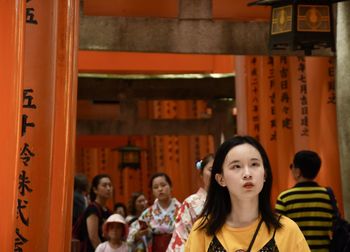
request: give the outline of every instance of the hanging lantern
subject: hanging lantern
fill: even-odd
[[[124,146],[118,149],[118,150],[120,154],[120,163],[119,167],[122,168],[130,168],[139,169],[141,166],[141,148],[138,147],[133,145],[129,142],[127,146]]]
[[[332,51],[335,51],[334,33],[333,17],[332,4],[337,2],[346,1],[344,0],[258,0],[248,4],[249,6],[256,5],[267,5],[272,6],[270,25],[270,31],[269,50],[271,51],[292,49],[293,50],[303,50],[307,56],[312,54],[312,50],[326,48],[331,48]]]

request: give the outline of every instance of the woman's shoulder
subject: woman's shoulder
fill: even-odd
[[[205,235],[206,231],[205,226],[207,222],[207,218],[205,217],[199,217],[194,223],[192,229],[192,231],[202,233],[202,231]]]
[[[85,211],[86,211],[86,217],[87,217],[93,214],[100,218],[106,218],[110,216],[111,214],[110,210],[107,208],[103,209],[102,206],[98,205],[98,204],[94,202],[89,204]]]
[[[282,226],[282,230],[284,229],[288,231],[288,230],[290,231],[291,230],[295,230],[299,231],[300,230],[297,224],[291,219],[286,216],[282,215],[281,214],[280,221],[280,222]]]
[[[183,203],[184,204],[185,202],[190,204],[191,202],[200,200],[201,198],[199,194],[195,193],[191,195],[186,198]]]
[[[277,230],[276,235],[276,241],[280,251],[296,251],[309,252],[310,250],[303,234],[298,226],[294,221],[289,218],[285,216],[281,216],[280,221],[282,227]]]

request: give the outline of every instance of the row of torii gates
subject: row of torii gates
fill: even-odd
[[[0,81],[2,89],[0,103],[2,122],[0,128],[0,135],[3,140],[1,147],[0,176],[4,179],[0,184],[1,199],[0,230],[0,251],[46,251],[55,252],[70,251],[72,195],[73,188],[77,90],[77,49],[94,50],[161,52],[182,53],[252,55],[267,55],[268,22],[233,22],[212,20],[212,0],[179,0],[179,16],[172,20],[162,20],[154,18],[89,17],[79,14],[79,0],[54,0],[50,1],[28,0],[1,0],[0,47]],[[350,160],[347,156],[350,152],[350,70],[350,2],[337,3],[336,74],[337,118],[339,141],[343,200],[347,218],[350,219]],[[242,37],[237,40],[230,40],[233,34]],[[329,52],[319,52],[319,55],[330,55]]]

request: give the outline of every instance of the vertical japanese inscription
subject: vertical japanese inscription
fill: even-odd
[[[257,138],[258,140],[260,137],[260,127],[259,106],[259,97],[258,68],[257,66],[258,60],[255,56],[251,58],[250,63],[250,91],[252,99],[251,101],[252,103],[252,109],[251,120],[253,124],[253,133],[252,131],[253,136]]]
[[[268,57],[267,65],[268,67],[267,68],[268,72],[267,77],[269,88],[269,94],[270,106],[269,110],[270,116],[270,141],[276,141],[277,139],[277,132],[276,111],[276,87],[274,69],[274,58],[272,57]]]
[[[328,70],[328,78],[329,76],[328,83],[328,93],[327,104],[336,104],[336,98],[335,81],[335,73],[334,58],[329,58],[328,61],[329,65]]]
[[[22,134],[21,134],[23,145],[20,149],[20,153],[19,157],[21,161],[22,167],[19,174],[18,181],[18,192],[19,192],[17,200],[17,218],[19,221],[16,228],[16,232],[14,244],[14,252],[21,252],[25,251],[24,247],[27,242],[29,242],[25,235],[29,233],[30,221],[30,217],[27,210],[30,205],[29,196],[33,191],[31,184],[31,180],[28,172],[31,167],[31,161],[36,155],[27,137],[27,133],[30,134],[30,131],[35,129],[36,124],[31,119],[32,112],[36,110],[37,107],[34,101],[34,90],[30,88],[25,88],[23,92],[22,109],[23,107],[22,116]]]
[[[305,58],[303,57],[298,57],[298,78],[299,88],[300,106],[301,110],[300,113],[301,117],[300,121],[301,129],[300,136],[309,136],[309,126],[308,107],[307,88],[306,73],[305,68],[306,70],[305,62]]]
[[[280,97],[281,106],[282,122],[282,128],[285,129],[292,129],[292,123],[290,105],[289,84],[289,78],[288,80],[289,75],[288,64],[288,60],[286,56],[281,56],[280,59],[280,88],[281,92]]]

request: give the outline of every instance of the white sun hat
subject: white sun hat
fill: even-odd
[[[123,224],[124,228],[124,235],[122,236],[126,237],[128,233],[128,227],[127,223],[124,218],[124,217],[119,214],[114,214],[110,215],[103,225],[102,229],[103,231],[104,236],[107,236],[108,230],[108,224],[111,223],[119,223]]]

